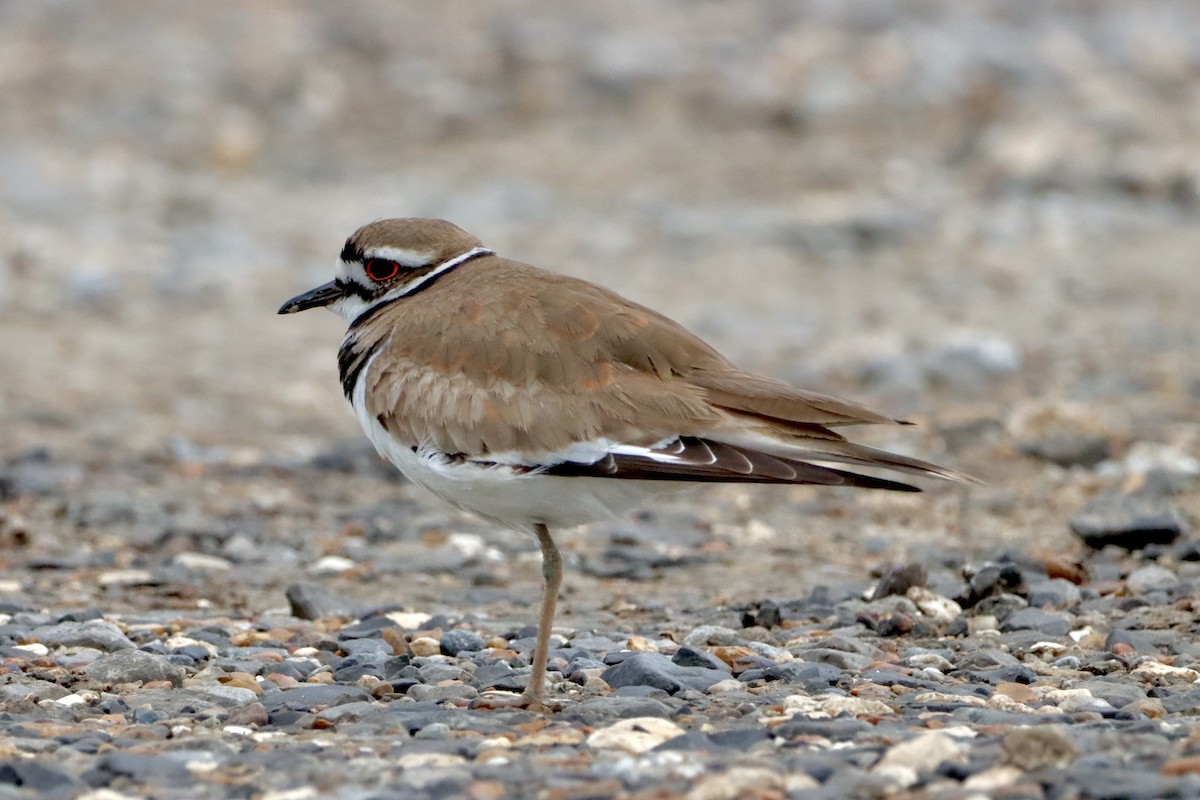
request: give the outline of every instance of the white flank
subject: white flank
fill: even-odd
[[[567,460],[592,463],[610,452],[660,458],[646,447],[622,445],[604,441],[580,443],[557,453],[549,453],[533,462],[529,454],[501,453],[481,457],[486,462],[463,460],[429,448],[415,450],[395,440],[367,409],[365,394],[376,353],[361,372],[350,399],[361,428],[381,456],[398,468],[408,479],[452,505],[508,527],[529,532],[537,522],[553,528],[571,527],[623,514],[653,496],[686,488],[683,484],[660,481],[642,481],[626,479],[546,476],[528,467],[547,466]]]

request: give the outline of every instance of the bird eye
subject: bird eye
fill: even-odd
[[[397,261],[375,258],[364,261],[364,271],[369,278],[376,282],[383,282],[396,277],[400,270],[400,265]]]

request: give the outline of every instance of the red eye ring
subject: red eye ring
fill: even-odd
[[[375,258],[364,261],[364,271],[369,278],[376,282],[383,282],[396,277],[399,273],[401,267],[397,261]]]

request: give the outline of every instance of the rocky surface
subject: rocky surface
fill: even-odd
[[[0,4],[0,545],[0,797],[364,798],[387,797],[1135,798],[1200,797],[1200,644],[1195,606],[1200,591],[1200,228],[1196,149],[1200,10],[1164,0],[1035,6],[914,2],[878,4],[491,4],[174,4],[170,8],[116,0],[102,4]],[[504,253],[595,280],[678,318],[741,363],[814,389],[851,396],[918,423],[862,436],[979,475],[984,487],[928,486],[921,496],[709,486],[559,538],[568,566],[551,663],[553,714],[494,709],[527,681],[540,569],[534,542],[451,511],[401,480],[363,442],[335,381],[340,323],[330,315],[274,316],[284,298],[324,280],[347,233],[375,216],[446,215]]]

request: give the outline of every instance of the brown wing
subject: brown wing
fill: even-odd
[[[415,444],[428,444],[447,452],[482,455],[506,452],[554,453],[581,442],[600,440],[647,445],[684,434],[698,434],[720,424],[724,415],[709,402],[705,390],[682,379],[693,357],[720,358],[696,338],[667,330],[663,318],[586,283],[490,256],[462,266],[417,296],[403,300],[351,330],[350,337],[368,341],[387,338],[369,372],[369,409],[398,439]]]
[[[649,446],[686,437],[731,446],[744,457],[767,455],[795,470],[801,459],[848,462],[958,479],[962,476],[930,464],[852,444],[826,426],[896,421],[853,403],[802,390],[740,370],[675,322],[598,286],[496,257],[485,257],[464,265],[418,295],[398,302],[349,332],[363,341],[385,340],[369,373],[369,411],[400,441],[478,457],[500,453],[559,454],[560,459],[586,463],[602,456],[569,449],[580,442],[599,441]],[[632,469],[662,474],[662,468],[613,455],[608,463],[627,476]],[[798,474],[785,482],[845,482],[851,473],[830,472]],[[738,480],[735,469],[703,475],[693,470],[691,480]]]

